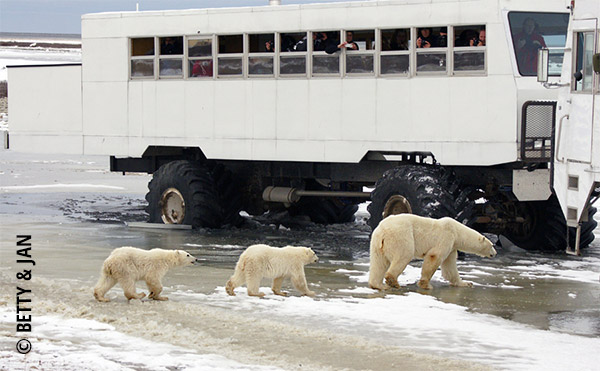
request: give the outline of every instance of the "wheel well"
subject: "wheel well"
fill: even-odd
[[[149,146],[143,153],[141,158],[135,158],[131,157],[119,158],[115,156],[110,156],[110,170],[118,172],[145,172],[151,174],[163,165],[176,160],[201,161],[205,161],[206,157],[200,148],[196,147],[155,146]]]

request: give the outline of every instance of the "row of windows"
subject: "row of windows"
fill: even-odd
[[[132,38],[130,46],[130,76],[135,79],[142,78],[184,78],[247,77],[325,76],[356,75],[401,75],[421,74],[484,73],[486,68],[486,48],[485,25],[471,26],[408,28],[373,30],[322,31],[200,36],[177,36]]]

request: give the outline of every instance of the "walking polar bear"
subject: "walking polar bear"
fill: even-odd
[[[456,266],[457,258],[457,250],[467,253],[471,253],[484,257],[494,257],[496,252],[491,241],[476,231],[450,218],[433,219],[410,214],[391,215],[384,219],[373,232],[370,245],[370,263],[369,286],[374,289],[381,290],[388,288],[382,284],[384,278],[389,287],[399,288],[397,279],[413,258],[424,259],[421,275],[418,286],[427,290],[431,289],[430,280],[441,263],[442,275],[452,286],[471,287],[473,283],[462,281]]]
[[[241,254],[235,268],[234,274],[230,278],[226,284],[226,290],[229,295],[235,295],[234,289],[246,283],[247,287],[248,295],[263,297],[265,294],[258,292],[262,277],[273,278],[272,288],[273,294],[285,296],[288,294],[281,291],[282,282],[286,277],[290,277],[294,287],[304,295],[311,296],[315,296],[314,292],[309,290],[307,284],[304,271],[304,266],[311,263],[318,261],[318,258],[312,249],[306,247],[294,246],[288,246],[281,248],[277,248],[262,244],[250,246]]]
[[[147,294],[143,293],[136,293],[135,282],[144,280],[149,290],[149,298],[156,300],[168,300],[168,298],[160,295],[163,289],[161,280],[170,268],[181,266],[190,266],[198,260],[184,250],[166,250],[160,249],[144,250],[132,247],[121,247],[113,250],[103,264],[99,280],[94,289],[94,297],[101,302],[111,301],[103,296],[117,283],[121,284],[126,299],[142,299]]]

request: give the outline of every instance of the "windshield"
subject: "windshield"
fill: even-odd
[[[510,12],[508,15],[513,44],[519,72],[524,76],[535,76],[537,73],[537,55],[540,48],[549,48],[549,75],[554,76],[560,76],[565,45],[569,18],[569,13],[548,13],[526,12]]]

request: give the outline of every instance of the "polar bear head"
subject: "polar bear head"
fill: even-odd
[[[483,235],[480,235],[478,239],[478,245],[476,250],[475,250],[477,255],[484,257],[493,258],[497,253],[493,246],[493,243]]]
[[[318,261],[318,258],[314,251],[310,248],[306,247],[303,247],[305,256],[306,256],[305,264],[307,264],[314,263]]]
[[[200,260],[197,259],[187,252],[183,250],[175,250],[176,260],[177,258],[176,266],[187,266],[192,265]]]
[[[318,258],[314,251],[310,248],[301,246],[287,246],[282,249],[289,251],[293,251],[293,255],[300,261],[305,265],[319,261]]]

